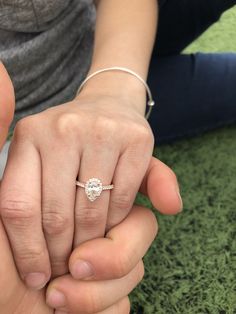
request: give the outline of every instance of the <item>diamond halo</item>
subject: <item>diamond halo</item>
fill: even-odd
[[[76,185],[80,187],[85,189],[85,192],[88,199],[92,202],[96,200],[101,194],[101,192],[106,190],[110,190],[114,188],[114,186],[113,184],[107,185],[102,185],[102,181],[97,178],[91,178],[85,183],[83,183],[79,181],[76,181]]]
[[[99,179],[95,178],[90,178],[85,184],[85,192],[89,200],[93,202],[94,201],[100,196],[103,189],[102,184],[102,183]]]

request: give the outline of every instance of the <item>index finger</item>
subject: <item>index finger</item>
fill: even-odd
[[[127,218],[108,232],[105,238],[94,239],[84,243],[74,250],[69,261],[69,269],[74,279],[106,280],[120,278],[129,273],[137,264],[145,254],[157,234],[157,223],[154,214],[149,210],[140,206],[134,206]]]

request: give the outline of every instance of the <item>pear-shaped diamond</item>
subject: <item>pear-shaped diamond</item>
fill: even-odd
[[[99,179],[95,178],[92,178],[88,180],[85,185],[85,192],[88,198],[91,202],[95,201],[100,195],[102,191],[102,183]]]

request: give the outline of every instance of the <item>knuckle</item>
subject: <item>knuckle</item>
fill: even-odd
[[[132,263],[129,254],[122,254],[122,252],[120,252],[120,253],[114,261],[114,269],[115,275],[117,278],[121,278],[125,276],[130,271],[132,267]]]
[[[102,302],[101,298],[102,299],[99,293],[98,292],[96,293],[92,296],[92,294],[88,299],[88,307],[87,305],[88,314],[92,314],[97,312],[101,310],[102,306]]]
[[[117,209],[128,212],[131,209],[133,201],[133,197],[131,195],[128,190],[124,190],[126,191],[121,191],[117,193],[114,193],[111,198],[111,208]]]
[[[43,207],[43,215],[42,219],[43,223],[43,228],[46,235],[51,236],[55,236],[64,233],[70,226],[70,219],[63,212],[63,211],[58,205],[58,204],[59,203],[50,201],[50,202],[45,203]],[[60,208],[58,211],[56,208]]]
[[[99,117],[97,117],[93,125],[94,125],[93,129],[95,130],[94,135],[94,141],[100,144],[103,143],[105,143],[114,142],[114,138],[115,134],[117,134],[118,125],[115,119],[109,118],[111,117],[101,116]]]
[[[68,142],[68,136],[69,138],[73,137],[78,136],[78,133],[80,125],[80,121],[78,114],[69,112],[68,113],[64,113],[57,117],[56,124],[56,128],[57,136],[59,136],[59,139],[63,138],[67,140]]]
[[[87,228],[92,226],[94,228],[104,223],[105,219],[104,215],[103,210],[98,208],[91,205],[89,206],[88,206],[80,208],[78,212],[76,212],[75,217],[75,222],[82,227]]]
[[[154,140],[154,136],[150,128],[151,127],[147,127],[143,125],[140,125],[137,133],[141,139],[148,143],[152,143]]]
[[[148,144],[153,145],[154,143],[154,136],[152,131],[149,125],[143,124],[136,124],[133,126],[133,130],[132,133],[135,141],[141,142],[145,142],[145,144]]]
[[[80,306],[81,312],[82,310],[84,314],[91,314],[99,312],[102,308],[103,306],[102,297],[100,294],[98,289],[93,289],[93,293],[91,293],[91,288],[90,290],[89,287],[83,289],[83,292],[80,297]]]
[[[44,249],[35,246],[31,247],[24,246],[28,248],[21,248],[20,252],[16,257],[18,264],[24,267],[24,265],[35,265],[35,263],[40,261],[41,262],[45,257],[45,253]]]
[[[134,267],[137,263],[137,262],[140,258],[139,254],[137,249],[130,250],[130,247],[128,251],[123,248],[123,249],[117,257],[115,261],[114,260],[115,277],[116,275],[118,279],[119,278],[126,276]],[[143,278],[144,270],[143,262],[141,260],[136,267],[135,271],[135,275],[138,276],[140,275],[140,278]],[[137,277],[136,281],[140,281]],[[126,253],[128,252],[129,254]]]
[[[0,205],[1,215],[4,220],[12,225],[25,227],[26,226],[32,221],[35,216],[35,212],[34,207],[30,202],[19,200],[6,199],[2,199]]]
[[[118,126],[116,120],[113,118],[108,116],[102,115],[95,118],[97,119],[94,121],[94,125],[96,129],[100,130],[113,130]]]

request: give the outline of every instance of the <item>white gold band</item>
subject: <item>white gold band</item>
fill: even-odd
[[[128,68],[115,66],[115,67],[104,68],[100,70],[94,72],[87,77],[85,79],[81,84],[76,94],[77,95],[78,95],[87,81],[96,75],[102,73],[102,72],[113,71],[121,71],[126,72],[134,76],[141,81],[141,83],[145,86],[148,96],[149,99],[147,103],[148,107],[148,110],[145,116],[146,118],[147,119],[148,119],[151,113],[152,109],[155,104],[154,100],[153,99],[151,91],[149,87],[145,81],[140,75],[133,71],[129,69]]]

